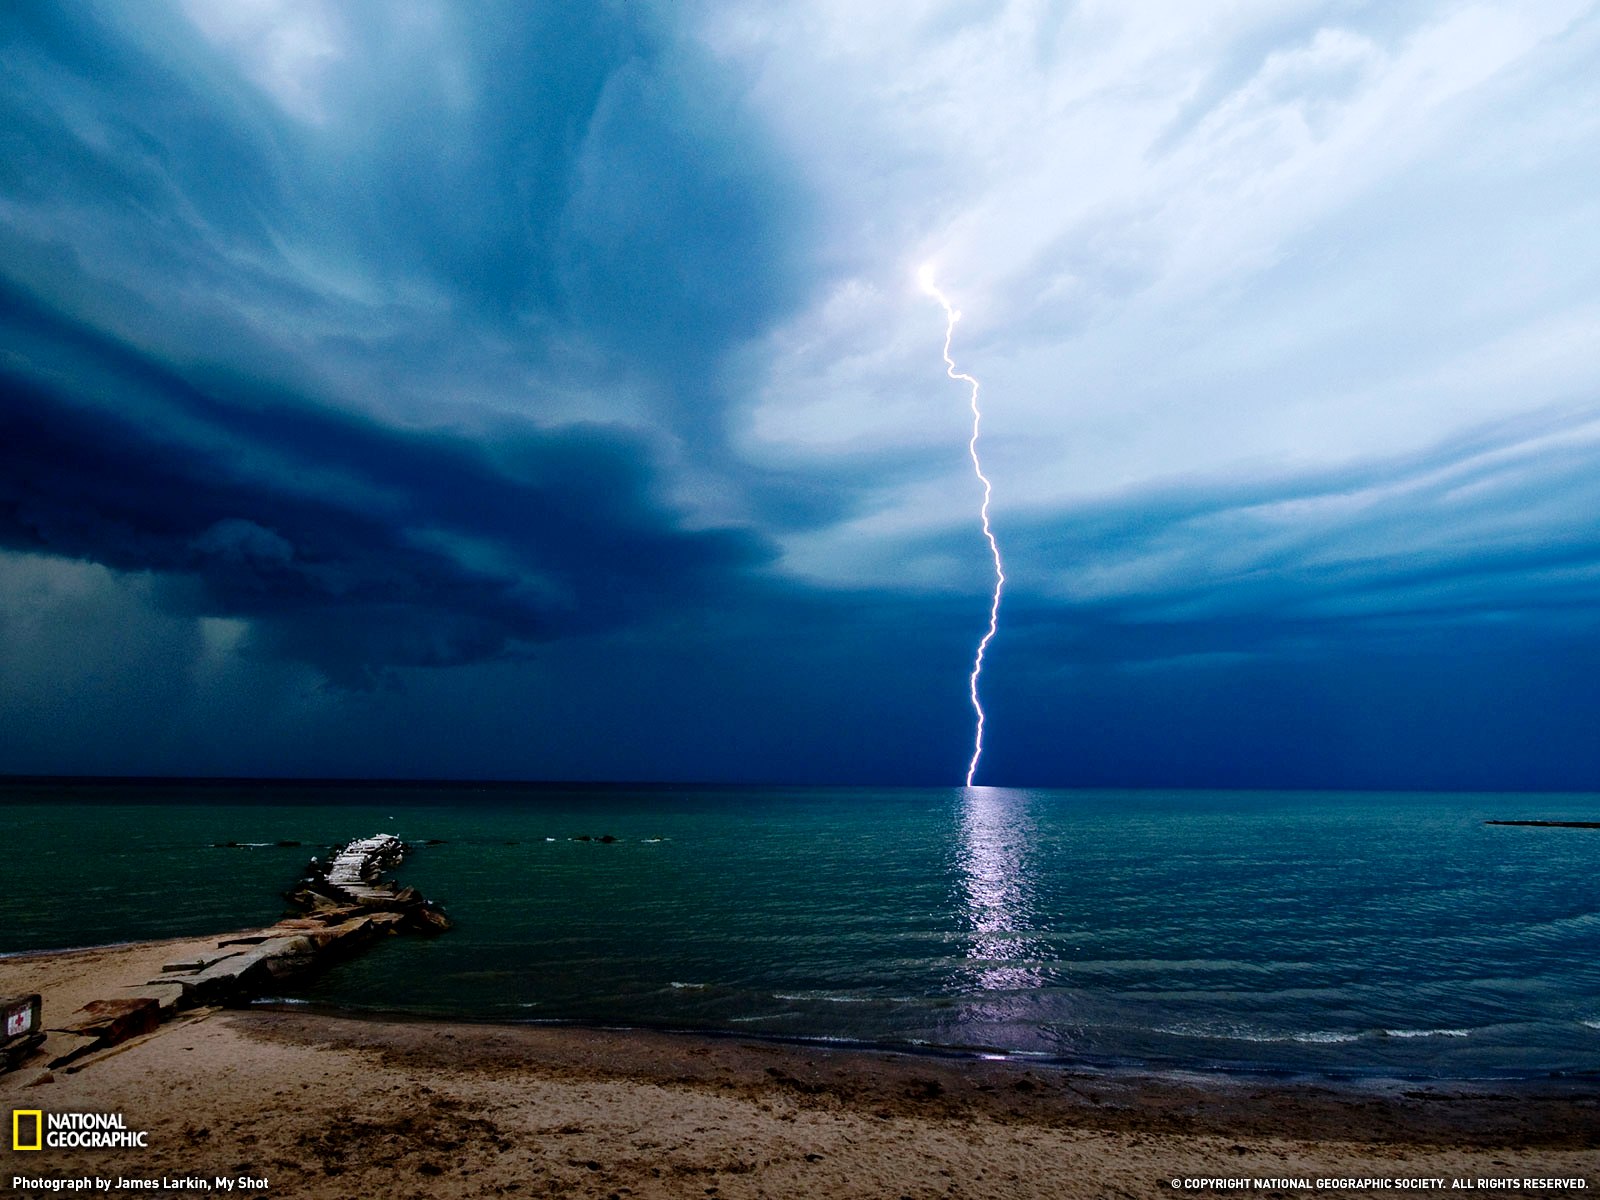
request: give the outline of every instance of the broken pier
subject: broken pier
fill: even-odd
[[[217,939],[214,949],[163,964],[157,977],[88,1003],[59,1024],[44,1024],[39,995],[0,999],[5,1033],[0,1039],[0,1071],[20,1066],[43,1048],[50,1068],[63,1068],[91,1054],[155,1030],[161,1022],[186,1010],[211,1006],[244,1004],[291,979],[368,948],[377,939],[405,932],[440,933],[451,925],[444,913],[412,889],[384,879],[382,874],[400,864],[409,849],[398,837],[382,834],[355,840],[335,849],[326,863],[313,859],[306,876],[287,895],[295,911],[270,927]]]

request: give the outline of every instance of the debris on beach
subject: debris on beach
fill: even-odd
[[[155,1031],[163,1019],[160,999],[146,996],[133,996],[116,999],[91,1001],[80,1009],[74,1020],[50,1030],[53,1034],[68,1035],[68,1044],[56,1046],[62,1050],[49,1063],[52,1069],[62,1067],[89,1054]]]

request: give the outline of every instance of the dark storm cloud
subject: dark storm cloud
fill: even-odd
[[[506,654],[515,644],[641,620],[771,556],[756,533],[686,528],[661,496],[659,435],[674,428],[702,431],[701,457],[714,462],[722,398],[711,378],[718,356],[794,296],[794,201],[668,26],[630,8],[574,6],[415,9],[435,22],[419,34],[385,5],[340,6],[345,58],[320,82],[325,121],[286,111],[240,76],[174,11],[129,12],[89,5],[10,11],[2,32],[12,82],[0,96],[0,179],[15,216],[1,235],[10,281],[0,299],[5,545],[170,575],[167,603],[202,613],[251,617],[254,650],[313,662],[339,681],[358,682],[391,665],[447,665]],[[602,393],[620,377],[645,378],[647,409],[629,424],[544,411],[555,386]],[[553,347],[577,336],[603,360],[590,374],[551,378]],[[321,395],[331,368],[349,384]]]
[[[389,430],[216,380],[204,391],[169,368],[36,310],[13,294],[5,307],[11,334],[29,327],[34,355],[52,344],[76,367],[72,383],[119,397],[116,408],[86,405],[74,394],[7,370],[0,378],[0,536],[6,547],[92,560],[126,571],[157,571],[173,577],[168,601],[201,614],[249,617],[258,622],[260,648],[313,662],[342,682],[360,682],[384,666],[457,664],[502,654],[515,643],[603,628],[681,603],[721,576],[733,575],[767,557],[758,539],[739,531],[682,531],[653,494],[648,455],[637,440],[613,429],[574,426],[542,435],[525,431],[484,446],[447,435]]]

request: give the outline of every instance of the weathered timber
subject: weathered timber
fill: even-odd
[[[91,1001],[82,1007],[76,1019],[58,1027],[54,1027],[55,1031],[93,1036],[106,1036],[118,1041],[153,1030],[158,1022],[156,1001],[144,998]]]
[[[50,1069],[61,1067],[86,1055],[155,1031],[162,1019],[161,1007],[156,999],[144,997],[130,997],[116,999],[91,1001],[80,1009],[76,1019],[50,1031],[74,1036],[72,1047],[50,1061]]]
[[[183,1005],[184,991],[182,984],[174,979],[166,978],[151,981],[144,985],[124,988],[126,995],[133,998],[147,998],[155,1001],[164,1019]]]
[[[83,1006],[75,1020],[51,1030],[88,1040],[78,1042],[69,1050],[53,1059],[49,1064],[52,1069],[63,1066],[87,1054],[114,1046],[156,1030],[162,1018],[159,1002],[153,998],[131,997],[108,1000],[94,1000]]]

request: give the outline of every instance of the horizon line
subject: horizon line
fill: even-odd
[[[1282,792],[1323,794],[1600,795],[1600,787],[1525,787],[1280,785],[1159,784],[1061,784],[965,785],[961,784],[810,782],[759,780],[708,781],[657,779],[541,779],[489,777],[222,775],[0,773],[0,787],[39,785],[99,786],[217,786],[232,785],[370,788],[387,787],[413,788],[446,787],[501,789],[593,790],[635,788],[651,790],[677,788],[716,790],[747,788],[788,788],[812,790],[864,789],[906,791],[945,791],[1188,792]]]

